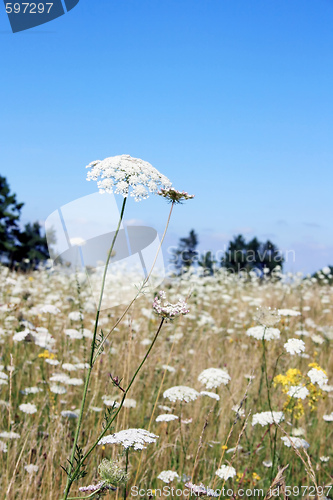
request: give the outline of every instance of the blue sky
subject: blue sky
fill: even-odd
[[[271,238],[282,250],[293,249],[297,258],[286,269],[310,272],[333,262],[332,202],[333,165],[333,2],[329,0],[190,0],[80,0],[79,5],[66,15],[40,27],[16,34],[11,33],[4,6],[0,4],[1,78],[0,86],[2,98],[0,131],[1,165],[0,174],[6,176],[18,199],[25,202],[22,221],[43,220],[58,207],[96,191],[96,185],[85,181],[85,165],[93,160],[124,153],[145,159],[170,178],[175,186],[195,194],[197,198],[176,209],[166,245],[174,244],[194,227],[198,233],[202,250],[221,250],[233,235],[241,232],[248,237]],[[129,204],[126,218],[140,220],[162,232],[169,208],[162,200],[151,198],[145,202]]]

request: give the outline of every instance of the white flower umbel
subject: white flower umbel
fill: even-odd
[[[309,443],[305,440],[301,438],[296,437],[292,437],[283,436],[281,439],[287,447],[292,447],[293,444],[296,448],[304,448],[306,449],[310,447]]]
[[[220,400],[220,396],[218,394],[206,391],[202,391],[201,390],[200,395],[205,396],[207,396],[218,401]]]
[[[162,414],[158,416],[157,415],[156,422],[169,422],[175,420],[177,420],[179,417],[175,415],[171,414]]]
[[[176,479],[180,479],[180,476],[174,471],[170,470],[167,470],[163,471],[156,477],[166,483],[169,483]]]
[[[37,408],[34,404],[30,403],[27,403],[19,405],[19,409],[23,412],[29,414],[33,414],[37,412]]]
[[[290,309],[281,309],[277,312],[282,316],[287,316],[294,317],[299,316],[302,314],[298,311],[297,311]]]
[[[216,475],[222,479],[227,480],[228,478],[232,478],[236,476],[236,471],[232,466],[222,465],[215,473]]]
[[[105,436],[98,442],[99,445],[110,444],[120,444],[126,449],[130,448],[134,448],[134,450],[141,450],[146,448],[145,444],[155,443],[158,436],[146,430],[142,429],[129,429],[127,430],[123,430],[111,435]]]
[[[198,398],[199,394],[195,389],[185,386],[175,386],[166,390],[163,394],[164,398],[166,398],[173,402],[179,401],[188,403],[188,402],[196,400]]]
[[[296,386],[291,386],[288,391],[287,394],[291,397],[304,400],[309,394],[309,390],[304,386],[300,385]]]
[[[225,369],[215,368],[208,368],[201,372],[198,377],[198,381],[206,385],[206,389],[211,389],[216,388],[223,384],[223,385],[227,385],[231,378],[228,373]]]
[[[278,423],[278,424],[284,420],[284,417],[283,412],[269,411],[265,412],[263,412],[257,413],[253,415],[252,423],[252,427],[253,426],[257,424],[260,424],[261,426],[270,425],[274,423]]]
[[[323,419],[328,422],[333,422],[333,412],[330,414],[325,415],[324,414]]]
[[[166,295],[164,291],[160,291],[158,296],[155,297],[153,304],[153,309],[156,314],[164,318],[173,319],[181,315],[185,315],[190,311],[187,307],[186,301],[181,298],[179,298],[178,302],[174,304],[169,303],[166,299]]]
[[[327,385],[328,381],[328,378],[324,371],[316,368],[312,368],[307,374],[310,379],[312,384],[316,384],[317,383],[320,388]]]
[[[31,464],[29,464],[24,467],[24,468],[31,476],[33,473],[37,473],[39,468],[37,465]]]
[[[287,341],[284,345],[285,350],[291,355],[300,354],[305,351],[305,342],[299,339],[292,338]]]
[[[130,196],[134,197],[136,202],[149,197],[149,193],[157,193],[160,188],[169,188],[172,184],[169,179],[147,162],[137,158],[133,158],[127,154],[107,158],[102,161],[98,160],[91,163],[86,167],[90,169],[87,175],[87,181],[96,180],[100,193],[113,193],[120,194],[127,198],[131,187]]]
[[[256,326],[248,329],[246,333],[247,336],[250,336],[258,340],[263,340],[263,339],[267,341],[279,339],[280,335],[280,330],[276,328],[260,326]]]
[[[20,437],[21,436],[17,433],[12,431],[3,431],[1,432],[0,433],[0,438],[7,439],[19,439]]]
[[[189,488],[191,491],[190,496],[192,496],[192,492],[193,493],[195,497],[202,497],[200,496],[209,497],[219,497],[219,490],[216,491],[210,488],[206,488],[201,482],[199,485],[194,484],[191,482],[187,482],[186,484],[185,482],[185,487]]]

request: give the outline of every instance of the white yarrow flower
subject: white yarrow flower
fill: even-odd
[[[296,386],[291,386],[288,391],[287,394],[291,397],[304,400],[309,394],[309,390],[304,386],[300,385]]]
[[[317,383],[320,388],[327,385],[328,381],[328,378],[326,374],[321,370],[316,368],[312,368],[307,374],[310,379],[312,384],[316,384]]]

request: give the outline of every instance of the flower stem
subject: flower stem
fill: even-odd
[[[95,323],[90,355],[89,368],[87,372],[85,382],[78,421],[74,438],[70,462],[70,467],[63,500],[67,500],[70,489],[75,477],[73,479],[73,465],[83,417],[84,409],[92,370],[95,359],[94,358],[94,353],[100,312],[104,291],[107,272],[112,253],[120,228],[123,218],[127,199],[125,196],[122,206],[117,228],[110,247],[107,258],[103,274],[102,282],[98,306],[96,314]],[[79,466],[83,465],[84,460],[79,462]]]

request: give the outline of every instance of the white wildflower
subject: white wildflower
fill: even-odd
[[[317,383],[320,388],[323,386],[327,385],[328,381],[328,377],[327,376],[322,369],[312,368],[307,374],[310,379],[312,384],[313,384]]]
[[[320,459],[322,462],[327,463],[329,461],[330,457],[328,456],[321,456]]]
[[[169,303],[166,299],[166,295],[164,291],[160,291],[158,296],[155,297],[152,307],[153,307],[155,313],[163,318],[172,319],[181,315],[185,315],[190,311],[187,307],[186,301],[181,298],[179,298],[178,302],[174,304]]]
[[[281,439],[287,447],[292,447],[293,444],[296,448],[302,448],[302,447],[306,449],[310,447],[309,443],[305,440],[301,438],[297,437],[292,437],[283,436]]]
[[[174,471],[170,470],[167,470],[163,471],[156,477],[166,483],[170,483],[171,482],[175,479],[180,479],[180,476]]]
[[[252,426],[257,425],[255,424],[260,424],[261,426],[270,425],[274,423],[278,423],[278,424],[284,420],[284,417],[283,412],[269,411],[265,411],[267,412],[262,412],[254,414],[253,417],[252,422]]]
[[[52,393],[61,395],[66,393],[67,392],[66,388],[60,385],[56,384],[51,384],[50,386],[50,390]]]
[[[48,304],[43,306],[42,306],[40,310],[42,314],[43,313],[48,313],[54,315],[56,315],[60,313],[60,311],[57,307],[53,305]]]
[[[12,431],[3,431],[1,432],[0,433],[0,438],[7,439],[19,439],[20,437],[20,435],[19,434]]]
[[[30,403],[26,403],[19,405],[19,409],[23,412],[29,414],[33,414],[37,412],[37,408],[34,404]]]
[[[132,447],[136,450],[140,450],[146,448],[145,444],[155,443],[158,436],[143,429],[130,429],[126,430],[123,430],[114,434],[109,435],[102,438],[98,443],[99,445],[110,444],[120,444],[126,449]]]
[[[291,386],[288,391],[287,394],[291,397],[300,399],[304,400],[309,394],[309,390],[304,386],[300,385],[296,386]]]
[[[77,411],[63,410],[65,411],[61,411],[61,416],[65,418],[72,419],[77,419],[78,417],[78,413]]]
[[[220,396],[218,394],[206,391],[201,391],[200,394],[201,395],[209,397],[218,401],[220,400]]]
[[[86,167],[91,169],[87,175],[87,181],[95,180],[101,193],[106,192],[120,194],[124,197],[128,196],[130,187],[132,190],[129,195],[134,197],[136,202],[149,197],[149,192],[153,193],[157,193],[158,189],[171,187],[171,183],[168,178],[163,175],[150,164],[147,162],[137,158],[133,158],[127,154],[107,158],[102,161],[98,160],[91,163]]]
[[[324,414],[323,419],[328,422],[332,422],[333,420],[333,412],[330,414],[325,415]]]
[[[284,345],[285,350],[290,354],[292,355],[299,354],[305,351],[305,343],[301,340],[292,338],[287,341]]]
[[[293,317],[300,316],[301,314],[300,312],[295,310],[289,309],[281,309],[277,312],[282,316],[288,316]]]
[[[74,321],[82,321],[84,319],[84,315],[80,312],[74,311],[72,312],[70,312],[68,316],[69,320]]]
[[[162,414],[158,416],[157,415],[156,422],[169,422],[175,420],[177,420],[179,417],[175,415],[169,414]]]
[[[164,398],[166,398],[173,402],[180,401],[188,402],[196,400],[198,398],[199,394],[195,389],[185,386],[175,386],[166,390],[163,394]]]
[[[228,478],[232,478],[236,476],[236,471],[232,466],[222,465],[215,473],[216,475],[222,479],[227,480]]]
[[[82,339],[83,337],[82,333],[81,332],[74,329],[65,329],[64,333],[72,339]]]
[[[39,467],[37,465],[31,464],[26,465],[24,468],[31,476],[34,473],[38,472]]]
[[[258,340],[262,340],[263,339],[267,341],[278,339],[279,339],[280,335],[280,330],[276,328],[260,326],[256,326],[248,329],[246,333],[247,336],[250,336]]]
[[[226,386],[231,379],[227,371],[228,370],[217,368],[208,368],[201,372],[198,377],[198,381],[204,384],[208,390],[209,389],[217,388],[222,384]]]

